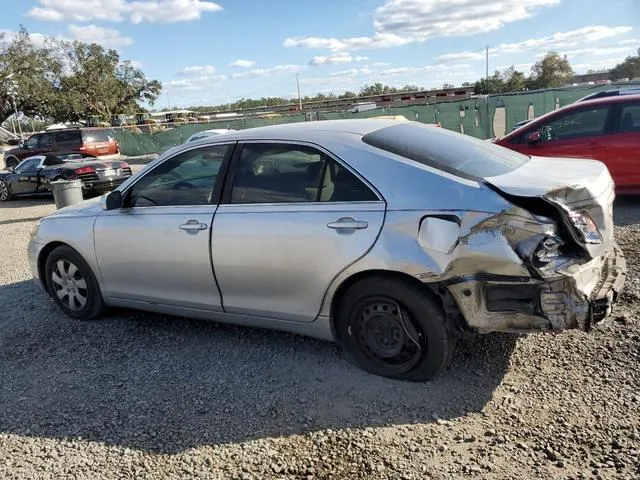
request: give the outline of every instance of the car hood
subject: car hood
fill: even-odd
[[[81,217],[95,216],[102,212],[102,196],[85,200],[79,203],[62,208],[45,217],[45,219],[52,218]]]

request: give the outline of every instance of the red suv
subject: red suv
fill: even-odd
[[[530,155],[536,156],[588,158],[599,160],[606,164],[616,184],[616,192],[620,194],[640,194],[640,95],[622,95],[578,102],[539,117],[495,142],[500,145]]]
[[[28,157],[47,153],[66,152],[76,152],[96,156],[115,155],[119,153],[119,147],[117,142],[109,136],[107,130],[96,128],[68,128],[37,133],[28,138],[23,144],[4,153],[5,166],[9,168],[17,166],[20,161]]]

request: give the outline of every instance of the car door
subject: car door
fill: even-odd
[[[35,193],[37,190],[38,175],[42,162],[42,157],[34,157],[23,160],[15,169],[11,189],[13,194],[26,194]]]
[[[610,120],[610,105],[604,104],[575,109],[553,116],[525,130],[521,136],[518,151],[532,155],[573,158],[587,158],[606,161],[606,155]],[[539,132],[539,138],[533,142],[527,142],[527,136],[534,132]]]
[[[303,322],[313,321],[318,315],[323,298],[331,282],[341,271],[364,255],[374,244],[384,221],[385,203],[375,191],[345,165],[317,146],[299,143],[267,142],[248,142],[237,148],[221,204],[216,213],[212,233],[212,254],[216,277],[222,296],[225,312]]]
[[[210,230],[217,203],[213,193],[220,169],[233,147],[232,143],[211,146],[201,146],[178,154],[166,160],[145,174],[123,193],[124,203],[122,208],[103,212],[96,220],[94,228],[96,255],[102,279],[101,287],[105,297],[146,302],[204,311],[221,311],[221,300],[215,280],[210,257]]]
[[[640,101],[635,101],[616,104],[616,118],[613,131],[609,137],[607,151],[607,164],[616,184],[616,190],[619,192],[636,193],[640,192]]]

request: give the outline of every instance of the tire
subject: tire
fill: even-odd
[[[78,252],[67,246],[59,246],[52,251],[47,259],[45,267],[46,283],[51,296],[61,310],[71,317],[86,320],[99,316],[104,310],[104,303],[98,283],[90,267]],[[75,271],[71,266],[75,266]]]
[[[13,156],[9,156],[4,159],[5,166],[7,169],[16,167],[20,162],[19,162],[18,158],[17,158]]]
[[[336,311],[336,332],[338,341],[351,361],[370,373],[396,379],[415,381],[426,381],[442,373],[449,363],[454,349],[454,338],[446,328],[444,312],[435,300],[419,286],[393,278],[376,277],[361,280],[349,287],[340,301]]]
[[[13,196],[11,192],[8,184],[2,180],[0,180],[0,202],[6,201],[10,201],[11,200]]]

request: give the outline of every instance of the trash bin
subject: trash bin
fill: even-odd
[[[82,180],[60,180],[51,182],[55,204],[57,209],[78,203],[83,201],[82,184]]]

